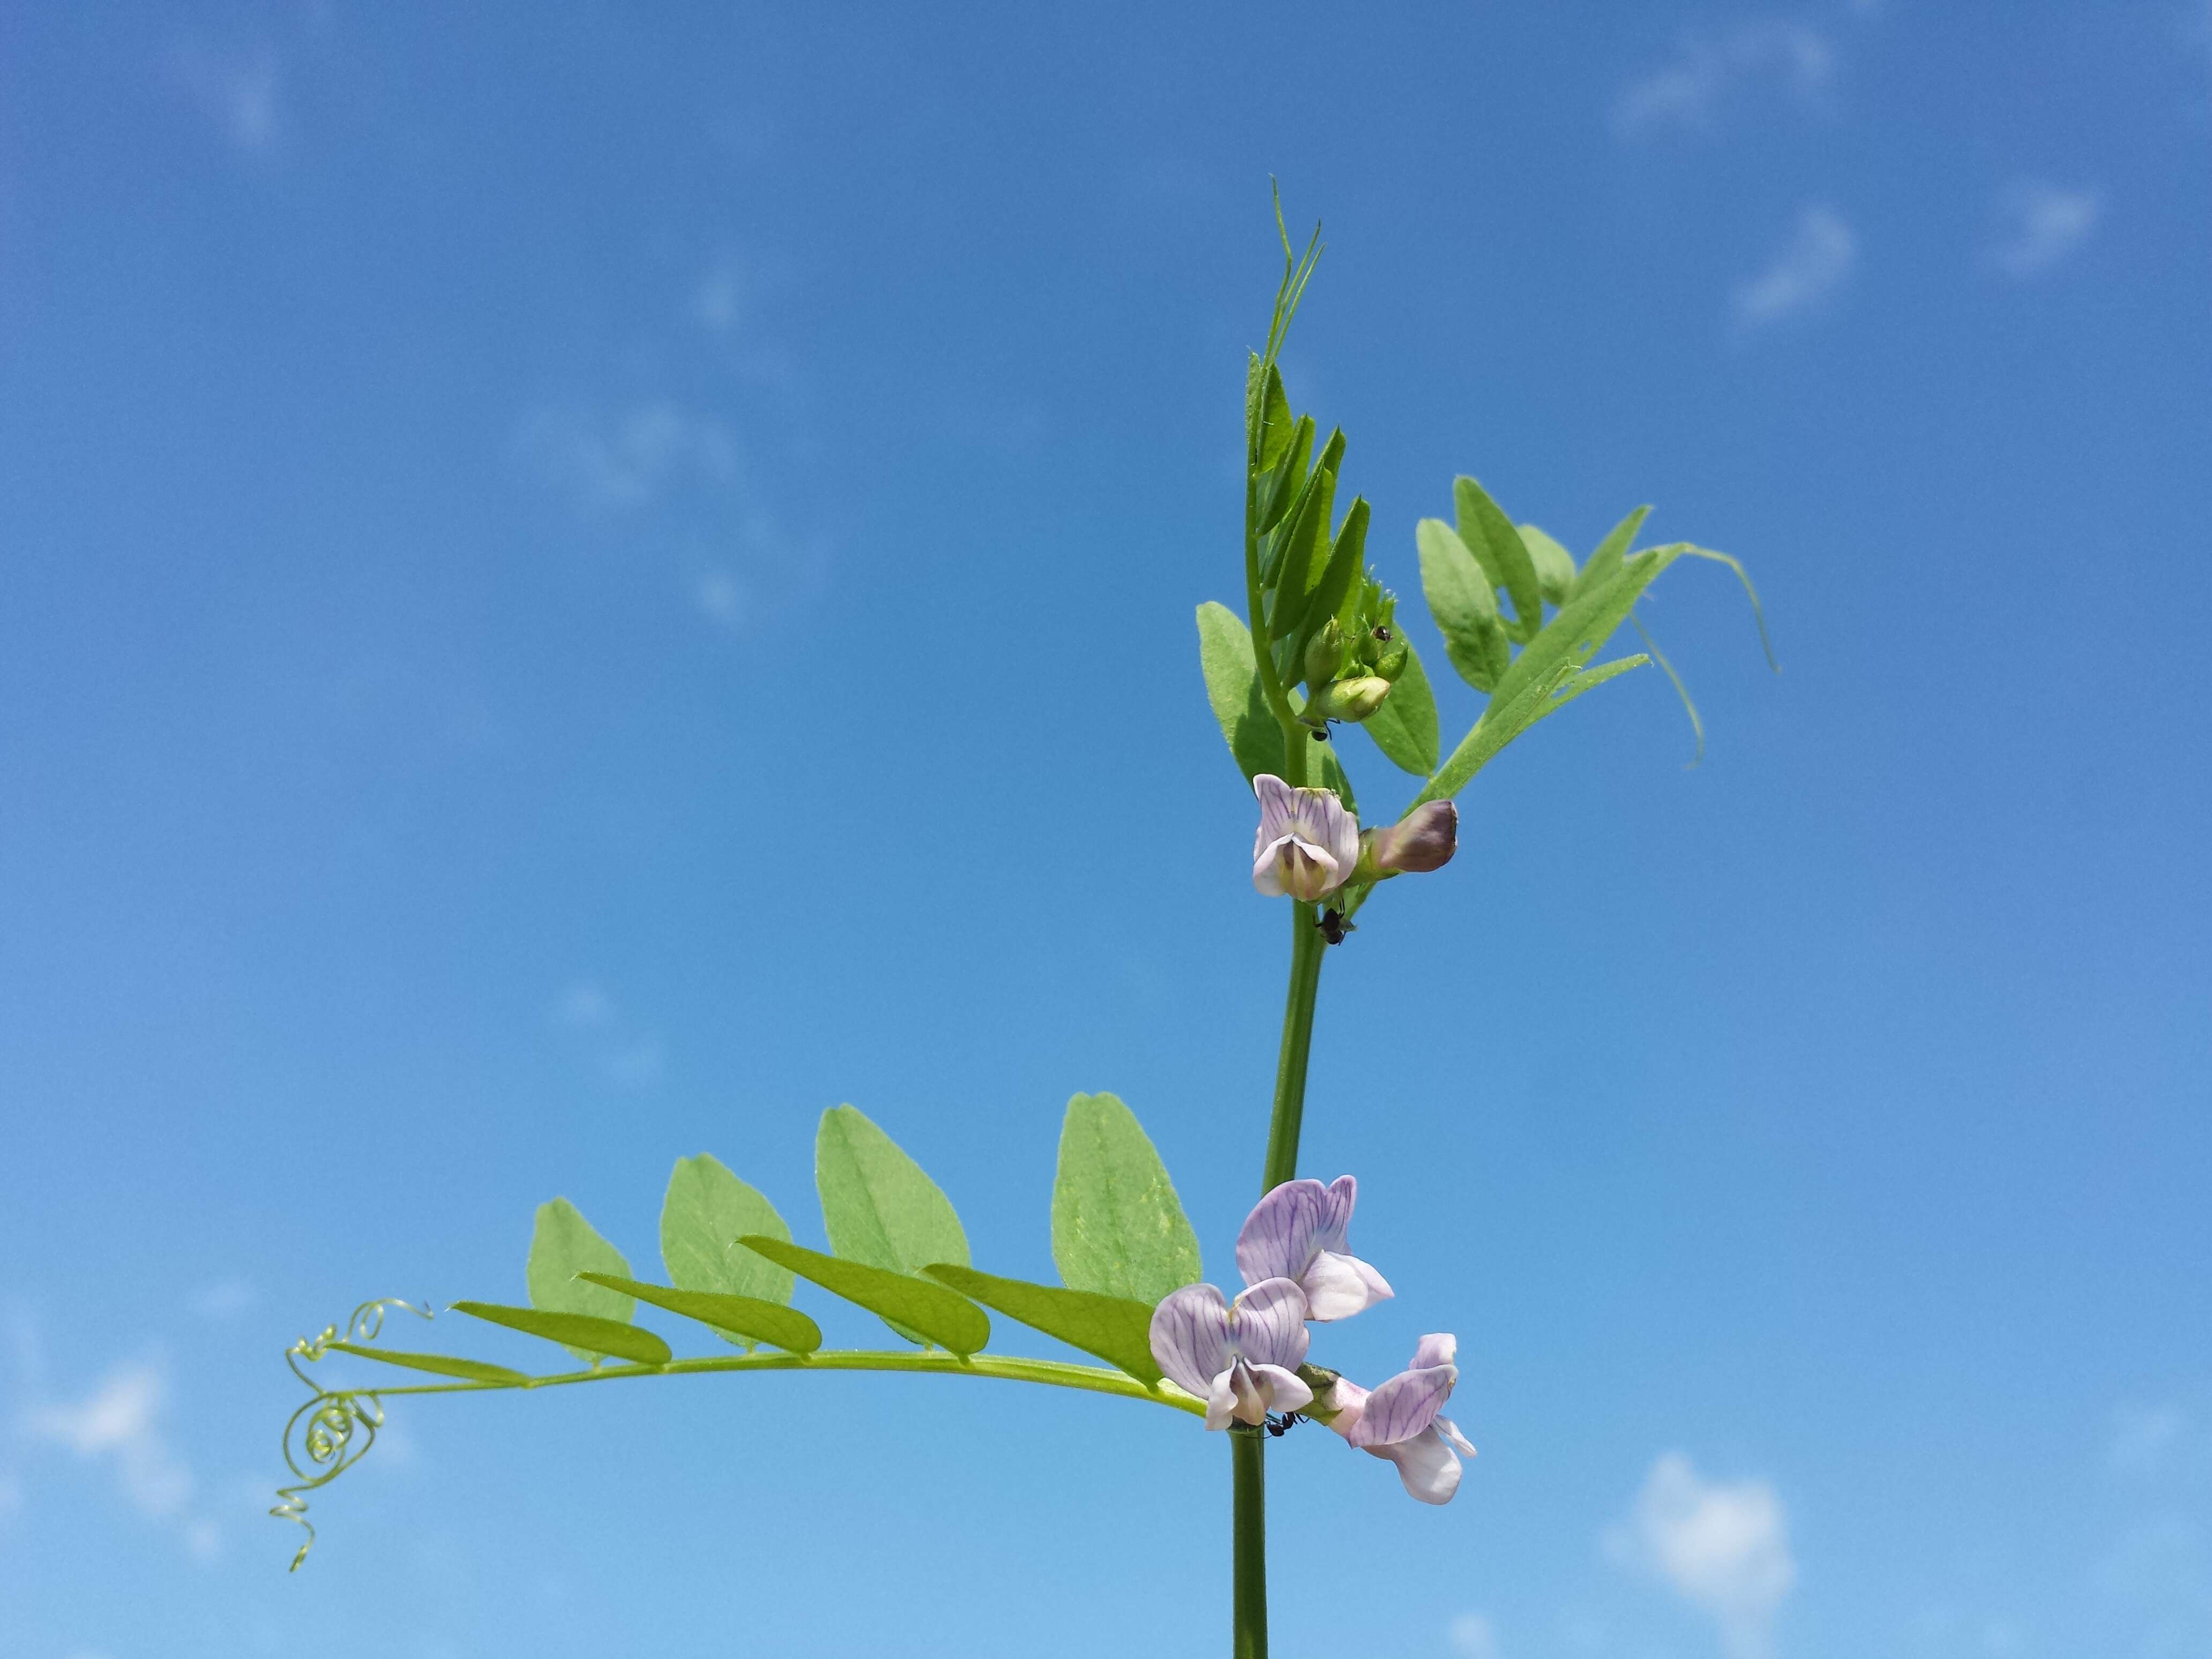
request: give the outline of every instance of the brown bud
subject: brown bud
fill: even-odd
[[[1455,806],[1448,799],[1422,804],[1395,825],[1374,832],[1372,852],[1376,869],[1382,875],[1431,872],[1449,862],[1455,852],[1457,817]]]

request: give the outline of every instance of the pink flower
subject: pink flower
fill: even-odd
[[[1352,874],[1359,857],[1359,830],[1356,817],[1346,811],[1333,790],[1293,787],[1273,775],[1261,774],[1254,778],[1255,792],[1262,811],[1255,844],[1253,878],[1256,890],[1270,896],[1287,895],[1303,902],[1315,902],[1340,888]]]

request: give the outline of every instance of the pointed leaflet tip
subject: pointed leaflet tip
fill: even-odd
[[[1072,1096],[1064,1119],[1052,1205],[1053,1255],[1061,1279],[1068,1288],[1154,1305],[1171,1291],[1196,1281],[1202,1273],[1197,1238],[1159,1155],[1131,1110],[1111,1093]]]

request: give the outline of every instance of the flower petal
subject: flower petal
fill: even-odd
[[[1256,890],[1267,896],[1279,896],[1284,895],[1281,865],[1284,854],[1292,844],[1292,839],[1287,833],[1266,842],[1263,826],[1261,842],[1255,845],[1253,879]]]
[[[1301,1179],[1283,1182],[1268,1192],[1252,1210],[1240,1231],[1236,1246],[1237,1263],[1248,1285],[1274,1278],[1298,1279],[1311,1258],[1324,1190],[1318,1180]]]
[[[1253,786],[1261,812],[1261,825],[1255,846],[1283,838],[1290,833],[1296,811],[1297,793],[1279,776],[1263,773],[1254,776]]]
[[[1317,1183],[1314,1248],[1345,1254],[1350,1221],[1356,1205],[1358,1185],[1356,1178],[1349,1174],[1341,1176],[1323,1188]]]
[[[1455,1367],[1445,1365],[1399,1373],[1376,1387],[1369,1396],[1360,1421],[1349,1437],[1356,1446],[1376,1447],[1409,1440],[1428,1430],[1450,1395],[1457,1376]]]
[[[1444,1440],[1467,1456],[1471,1457],[1477,1455],[1475,1448],[1449,1419],[1438,1416],[1433,1425]]]
[[[1331,1386],[1326,1397],[1315,1402],[1318,1411],[1332,1414],[1320,1419],[1327,1426],[1349,1441],[1364,1413],[1369,1391],[1347,1378],[1339,1376]]]
[[[1323,1322],[1349,1317],[1395,1294],[1385,1280],[1369,1265],[1352,1256],[1323,1250],[1316,1252],[1299,1280],[1308,1297],[1310,1319]]]
[[[1312,1403],[1314,1396],[1310,1387],[1292,1371],[1277,1365],[1262,1364],[1251,1366],[1250,1371],[1260,1389],[1266,1409],[1279,1413],[1296,1412]]]
[[[1432,1425],[1413,1438],[1386,1445],[1366,1448],[1375,1455],[1387,1458],[1396,1465],[1406,1492],[1419,1502],[1439,1505],[1448,1503],[1455,1494],[1462,1473],[1459,1459]]]
[[[1309,1345],[1304,1292],[1293,1279],[1271,1277],[1240,1293],[1229,1312],[1230,1338],[1237,1352],[1252,1363],[1293,1370],[1305,1359]]]
[[[1206,1391],[1206,1407],[1205,1425],[1208,1431],[1224,1431],[1231,1422],[1237,1419],[1238,1400],[1237,1386],[1237,1373],[1242,1368],[1240,1364],[1233,1363],[1213,1380]]]
[[[1420,1339],[1408,1369],[1418,1370],[1455,1364],[1456,1338],[1451,1333],[1424,1334]]]
[[[1154,1310],[1150,1328],[1150,1346],[1154,1358],[1164,1373],[1185,1390],[1203,1399],[1212,1394],[1215,1380],[1229,1368],[1232,1357],[1230,1307],[1219,1290],[1209,1284],[1183,1286],[1163,1299]]]

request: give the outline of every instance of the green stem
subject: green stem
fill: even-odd
[[[802,1355],[781,1352],[679,1359],[663,1364],[615,1364],[519,1382],[469,1382],[350,1389],[351,1394],[389,1396],[536,1389],[635,1377],[754,1370],[886,1370],[975,1376],[1041,1383],[1146,1401],[1202,1416],[1206,1407],[1169,1382],[1152,1389],[1121,1371],[1025,1358],[979,1354],[965,1359],[942,1351],[917,1352],[830,1351]]]
[[[1233,1659],[1267,1659],[1267,1617],[1265,1547],[1264,1438],[1259,1430],[1240,1425],[1231,1431],[1234,1510],[1233,1583]]]
[[[1292,905],[1291,961],[1276,1083],[1262,1181],[1262,1194],[1295,1177],[1315,1009],[1322,957],[1328,944],[1320,929],[1316,905],[1297,902]]]

